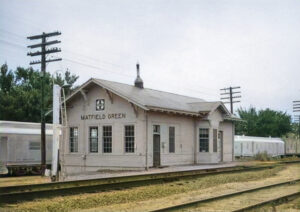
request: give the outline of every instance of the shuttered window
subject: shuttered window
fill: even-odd
[[[213,129],[213,152],[217,152],[217,129]]]
[[[175,151],[175,127],[169,127],[169,153],[174,153]]]

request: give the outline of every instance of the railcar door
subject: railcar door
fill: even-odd
[[[8,137],[7,136],[4,136],[0,137],[0,161],[4,163],[5,166],[6,163],[8,158],[7,157],[7,153],[8,155],[7,150],[8,150],[7,148],[8,142],[7,144],[8,140]]]
[[[159,167],[161,165],[160,150],[160,126],[158,125],[153,125],[153,166],[155,167]]]

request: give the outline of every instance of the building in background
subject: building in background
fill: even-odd
[[[236,135],[234,139],[234,155],[237,157],[252,157],[260,153],[265,153],[272,157],[284,155],[285,153],[285,143],[281,138],[265,137],[244,136]]]
[[[67,99],[67,114],[68,122],[66,138],[60,148],[60,156],[63,175],[67,174],[106,169],[140,169],[152,167],[189,164],[229,162],[233,160],[234,120],[238,120],[226,108],[222,102],[207,102],[201,99],[150,89],[144,87],[139,74],[139,66],[137,65],[137,77],[133,86],[132,85],[92,78],[82,85],[71,95]]]

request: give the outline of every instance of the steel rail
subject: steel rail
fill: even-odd
[[[264,201],[259,203],[248,206],[235,210],[231,211],[234,212],[243,212],[254,209],[258,208],[271,203],[275,203],[276,205],[280,205],[276,203],[279,203],[291,201],[299,197],[300,197],[300,191],[290,194],[286,195],[269,200]]]
[[[185,178],[231,173],[253,171],[276,168],[276,164],[271,166],[249,167],[241,166],[212,169],[192,170],[161,173],[157,173],[137,175],[117,177],[95,179],[72,181],[59,182],[39,184],[24,185],[18,186],[0,187],[0,203],[11,202],[15,202],[19,200],[28,200],[37,198],[41,198],[45,195],[46,197],[70,194],[86,193],[100,191],[117,190],[145,185],[174,181]]]
[[[257,191],[274,187],[279,186],[298,183],[300,182],[300,179],[295,179],[297,180],[293,180],[265,186],[261,187],[254,188],[241,191],[235,192],[230,193],[217,196],[204,199],[193,201],[180,204],[155,210],[152,210],[152,212],[153,212],[174,211],[186,208],[188,208],[196,206],[199,204],[201,204],[217,200],[225,199],[226,198],[236,196],[241,194],[253,192]]]

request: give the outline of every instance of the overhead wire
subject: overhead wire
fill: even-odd
[[[114,74],[128,78],[132,79],[135,76],[114,71],[95,65],[88,64],[84,62],[81,61],[83,60],[75,60],[67,57],[63,57],[63,61],[64,60],[68,62],[78,64],[82,66],[88,67],[94,69],[100,70],[105,72]],[[80,57],[84,57],[90,60],[98,63],[101,62],[108,65],[114,66],[120,68],[122,68],[122,66],[109,62],[105,61],[101,61],[98,59],[78,53],[68,50],[63,50],[72,54],[79,55]],[[6,41],[7,40],[1,40],[0,38],[0,42],[2,42],[20,49],[26,50],[27,48],[19,43]],[[212,93],[205,92],[194,89],[183,87],[184,89],[192,91],[197,93],[201,93],[203,95],[217,97],[217,95]],[[13,34],[19,37],[23,37],[15,33],[5,30],[0,29],[3,31],[5,31],[8,33]],[[202,86],[201,86],[202,88],[210,90],[214,90],[210,88],[206,88]],[[149,81],[156,82],[152,80],[151,80]]]

